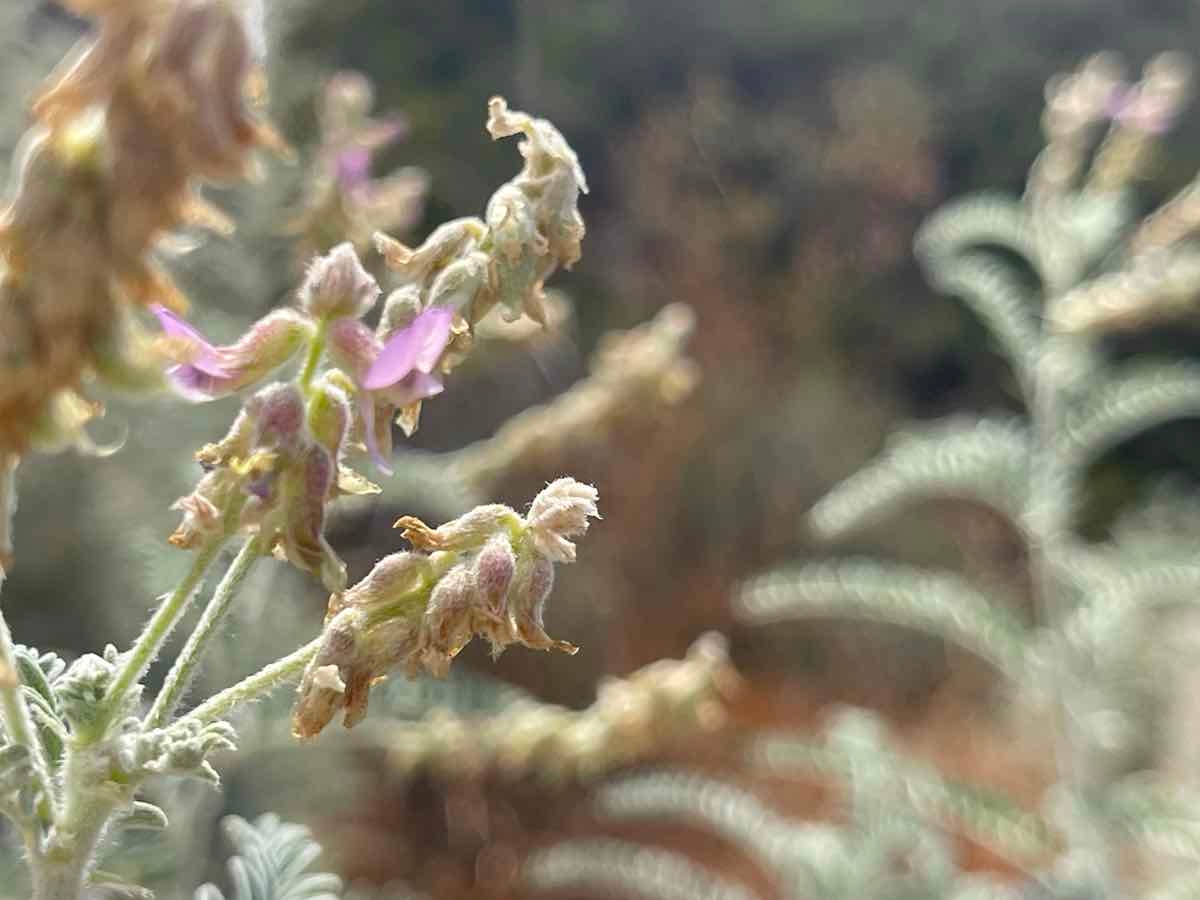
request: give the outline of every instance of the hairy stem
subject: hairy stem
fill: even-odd
[[[14,642],[6,620],[0,606],[0,721],[11,743],[28,748],[33,769],[33,777],[49,805],[49,815],[53,817],[57,802],[49,765],[21,687]],[[8,456],[0,461],[0,531],[5,537],[12,532],[11,524],[16,505],[16,472],[18,460],[17,456]],[[0,589],[6,579],[7,559],[0,558]]]
[[[44,852],[31,859],[31,871],[34,889],[33,900],[78,900],[82,897],[87,879],[96,862],[97,850],[116,809],[132,800],[132,787],[120,789],[110,784],[107,790],[98,790],[95,780],[97,768],[105,763],[92,744],[73,741],[68,745],[64,765],[64,805],[60,821],[56,824]]]
[[[223,535],[210,541],[198,552],[189,571],[166,599],[157,609],[131,649],[125,656],[122,666],[107,693],[97,723],[97,735],[103,734],[112,718],[123,706],[131,690],[138,684],[187,609],[205,574],[224,544],[227,536]]]
[[[328,324],[326,318],[321,318],[318,324],[317,329],[310,342],[304,363],[298,377],[298,385],[307,396],[310,387],[319,365],[326,346]]]
[[[309,662],[314,658],[321,646],[324,638],[319,636],[292,653],[268,665],[234,685],[215,695],[190,712],[182,720],[196,720],[206,723],[223,718],[236,707],[268,695],[281,685],[298,680]]]
[[[214,635],[226,617],[239,590],[261,552],[259,540],[252,538],[245,542],[223,577],[201,617],[166,677],[165,682],[143,724],[146,729],[160,728],[166,725],[186,690]]]

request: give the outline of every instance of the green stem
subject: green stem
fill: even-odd
[[[325,349],[328,325],[327,319],[323,318],[318,321],[317,328],[309,344],[307,354],[298,378],[299,386],[306,396],[316,373]]]
[[[165,726],[187,688],[215,633],[229,612],[234,598],[261,552],[260,543],[255,537],[246,541],[224,575],[196,626],[167,675],[165,682],[143,724],[146,730]]]
[[[309,663],[316,655],[325,639],[322,635],[292,653],[268,665],[234,685],[215,695],[184,716],[180,721],[193,720],[206,723],[221,719],[238,706],[260,698],[272,692],[279,686],[298,680]]]
[[[42,790],[49,805],[52,818],[57,806],[57,799],[50,773],[50,767],[21,687],[14,642],[2,609],[0,607],[0,720],[12,744],[26,747],[29,752],[35,781]],[[0,460],[0,515],[3,519],[0,534],[11,535],[11,523],[16,504],[16,481],[17,457],[9,456]],[[6,578],[6,560],[0,560],[0,589]]]
[[[189,571],[168,597],[157,609],[131,649],[125,656],[123,664],[106,695],[96,721],[95,738],[105,733],[111,720],[124,705],[130,692],[140,681],[185,612],[205,574],[227,539],[227,533],[209,541],[197,554]]]
[[[80,900],[87,878],[96,861],[96,851],[116,809],[132,801],[132,787],[117,789],[111,785],[105,790],[97,790],[96,773],[107,762],[93,745],[85,742],[72,741],[67,748],[64,766],[64,809],[44,852],[30,860],[35,900]]]

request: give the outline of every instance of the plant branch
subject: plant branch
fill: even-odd
[[[224,575],[191,635],[172,666],[158,695],[143,724],[146,729],[160,728],[166,725],[186,690],[214,635],[226,617],[239,590],[261,552],[260,542],[254,537],[246,541]]]
[[[223,718],[236,707],[260,698],[272,692],[279,686],[299,679],[307,665],[317,653],[324,639],[321,635],[292,653],[268,665],[234,685],[213,696],[179,720],[195,720],[206,723]]]
[[[122,666],[107,693],[98,720],[98,734],[102,734],[115,714],[123,705],[129,693],[141,680],[189,605],[205,574],[227,539],[227,532],[203,546],[197,554],[189,571],[166,599],[157,609],[134,645],[125,656]]]

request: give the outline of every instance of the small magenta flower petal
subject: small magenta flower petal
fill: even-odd
[[[389,461],[382,452],[376,436],[375,421],[374,399],[368,395],[364,395],[360,400],[359,405],[360,417],[362,422],[366,446],[370,457],[377,468],[385,475],[389,476],[394,473]]]
[[[363,379],[363,386],[368,390],[377,390],[387,388],[399,382],[415,369],[428,373],[435,365],[449,340],[453,311],[442,307],[432,307],[420,313],[412,323],[387,339],[379,355]]]
[[[338,153],[335,160],[336,177],[338,184],[344,192],[352,192],[363,188],[370,179],[371,157],[370,151],[363,147],[351,147]]]
[[[165,373],[176,393],[182,398],[190,402],[199,403],[207,402],[227,394],[232,390],[233,379],[227,376],[215,375],[193,364],[171,365]]]
[[[421,318],[425,329],[414,366],[417,371],[428,374],[432,372],[450,340],[454,311],[448,307],[439,306],[428,309]]]
[[[232,374],[223,363],[215,347],[194,326],[162,305],[155,305],[152,309],[166,337],[187,342],[193,349],[194,357],[178,368],[195,368],[200,373],[219,378],[227,378]]]
[[[387,392],[386,397],[398,407],[404,407],[416,402],[431,398],[443,392],[445,386],[440,376],[415,370]]]

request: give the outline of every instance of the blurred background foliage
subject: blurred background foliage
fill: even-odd
[[[511,652],[487,672],[551,702],[586,707],[598,678],[681,653],[705,629],[730,630],[729,587],[741,577],[809,551],[800,518],[815,499],[874,452],[895,424],[963,409],[1011,408],[1016,403],[980,326],[922,282],[909,249],[916,224],[946,198],[983,187],[1015,192],[1040,145],[1038,122],[1044,81],[1101,48],[1117,51],[1134,67],[1158,50],[1187,50],[1200,28],[1200,4],[1190,0],[454,0],[434,4],[405,0],[268,0],[272,115],[300,154],[300,166],[269,163],[259,184],[214,197],[240,224],[232,240],[211,239],[172,260],[205,328],[218,339],[288,298],[298,275],[285,225],[300,199],[316,142],[315,102],[324,81],[339,68],[361,69],[377,83],[377,111],[405,115],[410,135],[378,156],[378,171],[416,164],[432,176],[425,218],[412,237],[453,216],[472,214],[515,166],[514,148],[490,143],[482,127],[486,99],[495,93],[556,123],[579,153],[593,190],[582,205],[589,231],[581,264],[554,283],[571,297],[568,327],[538,340],[491,349],[452,377],[447,393],[429,405],[412,449],[447,452],[488,436],[510,415],[562,392],[586,372],[586,360],[604,333],[646,321],[669,302],[689,303],[698,323],[689,349],[703,375],[688,401],[569,451],[554,465],[515,466],[493,489],[493,500],[515,503],[563,472],[599,485],[604,518],[561,583],[549,613],[553,630],[585,648],[571,660]],[[164,544],[175,517],[166,507],[197,477],[190,451],[219,434],[237,407],[230,401],[203,407],[113,401],[98,437],[128,435],[124,450],[102,461],[61,455],[29,461],[17,521],[18,565],[5,592],[18,637],[68,654],[129,639],[181,563]],[[476,886],[503,891],[505,860],[479,854],[488,838],[567,821],[577,793],[421,784],[402,788],[367,765],[373,805],[314,814],[275,778],[258,779],[234,768],[225,807],[253,815],[272,807],[359,837],[330,844],[338,867],[380,881],[403,876],[447,896]],[[909,721],[925,720],[963,671],[935,642],[880,628],[834,624],[732,633],[735,662],[751,684],[744,720],[803,722],[831,698],[874,703]],[[0,15],[0,147],[8,157],[24,125],[23,101],[83,27],[45,0],[5,0]],[[1084,530],[1097,535],[1157,477],[1200,475],[1195,422],[1163,428],[1097,465]],[[937,509],[865,538],[848,550],[885,550],[928,561],[955,558],[1010,571],[1016,542],[976,511]],[[245,670],[311,634],[326,599],[312,586],[282,570],[265,578],[229,635],[231,666]],[[388,526],[399,512],[435,517],[428,491],[397,488],[376,504],[354,506],[336,522],[332,538],[356,577],[399,543]],[[1148,210],[1189,179],[1200,164],[1200,120],[1186,115],[1142,193]],[[1196,320],[1112,346],[1114,353],[1195,353],[1200,335]],[[467,835],[446,832],[447,810],[483,804],[492,822]],[[928,748],[943,731],[925,729],[919,742]],[[234,675],[210,666],[213,685]],[[976,747],[977,768],[993,757]],[[483,669],[475,647],[463,657]]]

